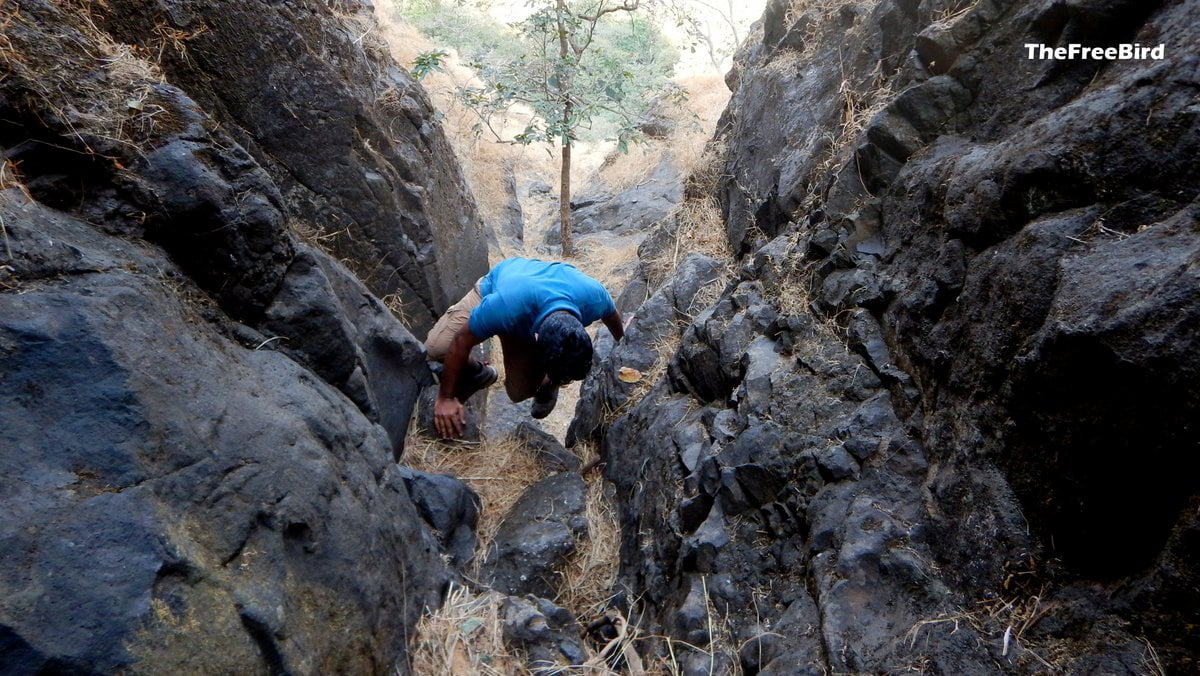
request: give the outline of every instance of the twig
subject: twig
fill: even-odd
[[[258,344],[254,349],[254,351],[257,351],[264,347],[273,341],[278,340],[284,339],[284,336],[274,336],[267,339]]]

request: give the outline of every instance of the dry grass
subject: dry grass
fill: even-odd
[[[458,674],[529,674],[523,655],[506,647],[503,640],[502,595],[494,592],[473,594],[464,588],[452,586],[441,609],[427,614],[419,621],[410,654],[410,668],[417,674],[451,673]],[[548,474],[527,446],[514,440],[476,444],[446,444],[411,432],[406,443],[405,463],[421,471],[452,474],[469,485],[481,499],[475,574],[505,515],[528,487]],[[572,611],[586,623],[589,618],[605,611],[616,577],[618,565],[619,527],[605,492],[604,480],[596,473],[589,479],[585,511],[590,536],[580,544],[563,569],[558,604]],[[575,665],[588,673],[610,673],[594,655],[586,667]]]
[[[770,259],[764,264],[765,277],[775,282],[769,290],[777,309],[783,316],[799,316],[811,314],[811,299],[810,288],[815,271],[815,264],[808,262],[801,255],[793,255],[780,260]]]
[[[96,25],[90,12],[104,3],[68,2],[38,7],[27,12],[12,2],[0,6],[0,79],[6,80],[6,90],[28,97],[27,107],[57,131],[71,137],[89,154],[106,154],[119,150],[142,154],[160,126],[170,122],[168,110],[157,102],[152,87],[163,80],[157,65],[137,55],[130,46],[118,43]]]
[[[483,674],[508,675],[529,673],[522,656],[508,649],[503,640],[503,621],[500,607],[504,597],[494,592],[475,594],[463,587],[452,584],[442,606],[438,611],[426,614],[418,623],[409,654],[409,667],[412,674]]]
[[[951,0],[942,8],[934,12],[933,19],[934,22],[950,22],[964,15],[974,9],[978,4],[979,0]]]
[[[700,253],[727,263],[732,263],[733,254],[728,244],[723,218],[717,201],[711,195],[686,200],[677,207],[669,222],[673,222],[674,228],[667,245],[650,258],[643,260],[650,288],[656,288],[666,281],[690,253]]]
[[[951,625],[955,632],[961,624],[969,625],[985,640],[995,642],[1003,658],[1016,660],[1019,666],[1036,670],[1046,670],[1057,673],[1067,672],[1073,653],[1069,642],[1051,639],[1039,641],[1031,639],[1024,634],[1053,608],[1043,601],[1044,589],[1038,593],[1025,596],[1015,596],[979,602],[973,609],[944,614],[934,618],[919,621],[906,633],[910,648],[916,645],[924,629],[940,625]]]
[[[833,164],[840,164],[844,156],[856,143],[869,121],[895,98],[895,93],[891,88],[890,80],[882,74],[881,64],[877,63],[874,69],[868,76],[866,83],[857,87],[847,78],[843,77],[839,90],[843,105],[843,116],[836,135],[832,135],[828,161]]]
[[[731,265],[734,257],[726,236],[724,219],[720,206],[715,197],[718,185],[723,176],[725,157],[727,150],[725,143],[713,142],[705,145],[697,158],[691,161],[691,170],[687,175],[684,200],[664,222],[664,227],[672,228],[668,244],[651,257],[642,261],[646,273],[648,286],[653,290],[667,280],[689,253],[700,253]]]
[[[588,540],[582,543],[568,561],[563,573],[558,604],[571,610],[579,617],[588,618],[602,614],[609,603],[619,567],[618,553],[620,541],[620,531],[616,516],[606,491],[606,484],[599,472],[594,472],[587,480],[587,495],[585,513],[589,530]]]
[[[666,139],[648,141],[625,154],[609,153],[597,171],[597,176],[610,190],[619,191],[631,188],[645,181],[667,156],[684,175],[692,174],[704,159],[704,151],[719,118],[730,98],[730,93],[722,78],[716,75],[696,75],[680,79],[676,83],[687,92],[687,101],[679,108],[666,107],[661,112],[674,123],[674,129]]]
[[[583,272],[601,282],[615,296],[626,285],[632,275],[634,266],[628,265],[637,258],[638,242],[631,239],[617,246],[598,243],[588,238],[580,238],[576,247],[576,258],[564,261],[576,266]],[[539,255],[540,258],[547,259],[546,255]]]

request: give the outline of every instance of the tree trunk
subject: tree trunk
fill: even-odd
[[[571,196],[570,176],[571,162],[571,144],[569,140],[562,145],[560,188],[560,229],[562,245],[562,257],[568,258],[573,256],[573,248],[571,226],[571,210],[570,206]]]
[[[560,189],[560,231],[562,246],[562,257],[567,258],[573,257],[573,249],[571,237],[570,207],[571,191],[570,187],[571,143],[568,128],[572,106],[569,96],[570,82],[559,82],[564,95],[562,120],[563,126]],[[557,17],[560,46],[560,58],[564,64],[568,56],[568,45],[567,32],[563,17],[566,12],[565,0],[557,0]]]

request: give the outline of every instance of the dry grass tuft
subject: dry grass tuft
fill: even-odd
[[[727,153],[727,140],[709,142],[705,145],[697,158],[693,161],[691,170],[685,182],[685,194],[690,197],[715,195],[722,179],[726,177],[725,170],[725,160]]]
[[[100,4],[64,2],[27,9],[8,2],[0,8],[0,80],[6,80],[6,89],[26,98],[25,107],[43,119],[48,126],[72,138],[89,154],[110,154],[119,150],[142,154],[160,126],[170,121],[168,109],[156,102],[153,86],[162,81],[162,74],[157,65],[137,55],[130,46],[118,43],[96,25],[90,12]]]
[[[650,288],[656,288],[667,281],[689,253],[700,253],[730,264],[734,258],[726,236],[723,218],[717,201],[711,195],[686,200],[677,207],[671,218],[675,227],[668,244],[651,257],[642,261],[647,275],[647,282]]]
[[[594,472],[587,481],[588,488],[585,513],[589,530],[588,540],[581,543],[567,563],[560,587],[561,591],[556,603],[571,610],[580,618],[587,618],[602,614],[607,607],[616,581],[619,564],[620,531],[616,516],[606,491],[606,484],[599,472]]]
[[[384,305],[396,318],[400,323],[406,327],[411,326],[411,320],[409,316],[402,296],[398,293],[393,293],[385,296],[380,299]]]
[[[812,314],[810,288],[815,271],[815,264],[798,255],[785,257],[781,262],[770,258],[765,264],[768,279],[777,280],[771,289],[776,308],[783,316],[799,316]]]
[[[866,83],[857,87],[844,77],[838,91],[843,101],[843,114],[837,135],[833,137],[830,153],[831,159],[837,160],[859,137],[872,117],[885,108],[895,97],[890,81],[882,72],[882,65],[878,62],[874,69],[868,76]]]
[[[951,625],[956,632],[961,623],[970,626],[984,639],[995,641],[1003,658],[1016,661],[1019,666],[1036,670],[1047,670],[1057,673],[1066,673],[1073,653],[1067,641],[1049,639],[1040,641],[1030,639],[1024,635],[1053,608],[1043,602],[1044,589],[1035,594],[981,601],[972,609],[949,613],[916,622],[906,635],[910,647],[915,646],[923,629],[940,625]]]
[[[412,674],[479,674],[498,675],[528,674],[523,657],[509,650],[503,641],[503,621],[500,607],[504,597],[494,592],[475,594],[463,587],[452,584],[442,606],[435,612],[426,614],[418,623],[409,654],[409,667]]]

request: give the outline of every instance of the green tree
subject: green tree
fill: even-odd
[[[528,144],[538,142],[559,146],[561,155],[560,188],[560,225],[564,258],[573,255],[570,219],[572,145],[582,130],[590,128],[594,118],[603,117],[616,123],[615,142],[622,153],[638,138],[637,122],[657,100],[681,101],[684,93],[664,77],[672,64],[640,64],[627,53],[604,48],[599,36],[618,17],[629,20],[629,33],[636,36],[639,25],[635,16],[641,0],[543,0],[533,0],[534,11],[524,20],[515,24],[523,49],[517,57],[490,63],[473,63],[485,86],[460,89],[460,98],[479,115],[482,122],[500,141]],[[492,119],[517,105],[529,106],[535,116],[522,132],[506,139],[491,124]],[[655,49],[643,52],[654,59]]]

